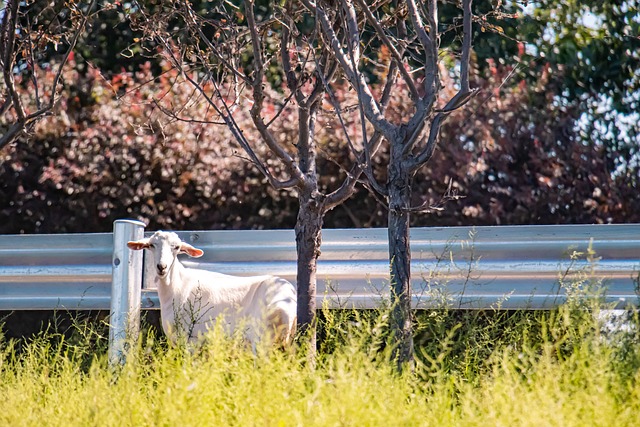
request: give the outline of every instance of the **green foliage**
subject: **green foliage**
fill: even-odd
[[[629,163],[637,162],[640,127],[637,112],[640,108],[640,77],[637,71],[640,67],[640,25],[637,2],[623,0],[590,2],[549,0],[534,2],[513,0],[504,2],[474,1],[475,22],[474,27],[474,50],[479,71],[486,75],[496,65],[512,67],[514,72],[495,84],[497,88],[515,77],[534,87],[544,81],[549,82],[546,90],[549,95],[548,108],[555,109],[558,105],[575,110],[577,137],[584,145],[605,147],[607,157],[613,159],[611,170],[628,168]],[[441,9],[441,24],[449,29],[443,38],[443,46],[460,38],[455,25],[456,7],[446,2]],[[494,10],[496,4],[501,6]]]
[[[640,40],[636,37],[640,32],[637,6],[628,1],[598,1],[586,3],[575,1],[562,1],[548,0],[541,2],[534,12],[534,16],[539,26],[537,47],[546,59],[556,65],[563,76],[566,89],[570,97],[579,97],[584,94],[601,94],[612,98],[614,109],[627,114],[638,110],[638,101],[624,99],[633,92],[640,90],[640,80],[636,72],[640,66]]]
[[[537,81],[547,64],[551,65],[555,77],[563,83],[563,91],[559,95],[571,101],[599,95],[609,97],[613,100],[613,108],[621,113],[628,114],[638,110],[637,98],[628,97],[640,89],[637,70],[640,66],[640,41],[637,36],[640,32],[640,23],[637,6],[631,1],[597,1],[591,2],[547,0],[532,2],[514,0],[501,3],[501,9],[496,10],[486,1],[474,2],[474,11],[478,18],[475,28],[474,50],[478,56],[479,66],[484,68],[487,59],[504,64],[521,64],[520,72],[530,77],[532,82]],[[442,22],[453,26],[452,17],[456,15],[452,5],[445,5],[442,9]],[[518,54],[521,43],[528,47],[525,55]]]
[[[518,53],[519,49],[518,42],[523,33],[523,18],[520,13],[521,7],[515,2],[498,2],[486,0],[475,0],[472,5],[475,18],[473,27],[473,50],[476,56],[477,65],[483,73],[488,69],[487,60],[491,59],[495,62],[502,64],[511,64],[518,59]],[[462,29],[460,25],[460,2],[443,2],[440,6],[439,12],[440,16],[439,25],[443,30],[441,44],[441,48],[447,49],[453,46],[459,46],[462,38]]]
[[[541,3],[534,13],[536,26],[533,39],[528,40],[537,47],[538,54],[551,64],[554,72],[562,83],[562,98],[579,104],[584,113],[580,121],[581,139],[607,147],[612,157],[616,157],[615,167],[623,167],[630,162],[635,162],[638,155],[637,141],[640,137],[640,127],[637,113],[640,108],[640,76],[637,71],[640,67],[640,22],[637,4],[632,1],[598,1],[586,3],[549,0]]]

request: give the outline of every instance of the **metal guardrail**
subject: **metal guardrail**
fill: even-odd
[[[601,281],[608,301],[622,305],[631,304],[638,305],[637,286],[640,269],[640,224],[612,225],[512,226],[428,228],[412,228],[411,233],[414,308],[440,307],[444,303],[461,308],[547,309],[565,300],[565,292],[560,279],[565,274],[564,284],[577,283],[581,280]],[[0,235],[0,310],[40,310],[63,309],[73,310],[110,309],[114,246],[112,233],[29,235]],[[372,308],[388,295],[388,250],[386,229],[325,229],[323,233],[322,253],[318,265],[318,304],[325,302],[332,308],[349,307]],[[290,230],[262,231],[208,231],[178,232],[183,239],[203,249],[206,255],[198,259],[183,258],[185,265],[240,275],[276,274],[295,282],[296,260],[294,233]],[[142,294],[142,308],[159,309],[159,303],[152,282],[146,278]],[[576,252],[586,253],[590,246],[600,260],[588,261],[584,255],[572,261],[570,255]]]
[[[113,237],[112,233],[97,233],[93,234],[25,235],[0,235],[0,310],[50,310],[58,308],[65,309],[109,309],[111,296]]]

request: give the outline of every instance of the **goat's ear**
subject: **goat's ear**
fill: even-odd
[[[151,247],[150,246],[150,244],[149,239],[141,239],[143,240],[133,241],[129,241],[127,244],[128,248],[132,249],[133,250],[140,250]]]
[[[180,252],[188,255],[195,258],[201,257],[204,253],[203,250],[194,247],[186,243],[182,242],[180,248]]]

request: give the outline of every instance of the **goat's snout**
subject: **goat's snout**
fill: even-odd
[[[162,263],[158,263],[157,266],[156,264],[157,270],[160,275],[164,275],[167,271],[167,265]]]

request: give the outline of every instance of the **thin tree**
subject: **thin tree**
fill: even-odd
[[[371,187],[385,198],[388,205],[388,227],[392,313],[391,322],[395,340],[394,355],[400,370],[413,359],[413,346],[411,300],[410,212],[429,210],[428,202],[417,207],[412,204],[412,180],[418,170],[430,160],[437,146],[439,132],[443,122],[451,112],[465,105],[477,91],[469,89],[469,64],[472,46],[472,0],[462,0],[462,33],[458,56],[459,78],[459,90],[452,98],[439,105],[441,55],[440,40],[443,29],[438,24],[438,4],[436,0],[418,2],[414,0],[371,3],[361,0],[316,1],[301,0],[317,20],[326,45],[330,46],[333,57],[351,86],[357,93],[362,114],[388,144],[387,182],[380,183],[371,172],[366,174]],[[413,106],[413,115],[400,122],[394,122],[386,117],[366,76],[366,46],[385,46],[400,74],[399,82],[409,87],[410,98],[405,101]],[[368,161],[362,168],[370,171],[372,152],[364,156]],[[340,30],[347,36],[339,37]]]
[[[330,49],[324,46],[313,24],[302,30],[297,27],[305,18],[306,11],[294,1],[273,9],[258,19],[256,15],[257,6],[253,0],[246,0],[235,11],[229,2],[198,12],[190,2],[182,1],[165,5],[159,13],[142,15],[138,23],[148,36],[159,45],[170,62],[195,89],[197,98],[209,105],[210,116],[197,118],[201,122],[227,126],[237,143],[256,167],[275,189],[294,189],[297,193],[299,207],[295,228],[297,255],[298,329],[310,339],[309,348],[312,353],[315,348],[315,315],[316,311],[317,261],[320,254],[321,236],[324,215],[352,195],[361,173],[365,151],[353,149],[359,160],[349,167],[343,166],[345,177],[331,192],[321,192],[317,162],[320,152],[315,139],[317,118],[326,95],[325,89],[334,79],[338,65]],[[294,108],[297,113],[297,141],[288,145],[272,132],[271,126],[286,108]],[[269,81],[273,68],[280,72],[286,83],[284,99],[279,111],[267,118],[265,100],[270,96]],[[251,101],[250,115],[254,127],[260,135],[260,141],[249,141],[237,119],[247,97]],[[359,145],[367,147],[366,153],[375,152],[381,140],[381,134],[377,131]],[[175,119],[195,120],[179,116],[180,107],[168,108],[159,104],[159,108]],[[389,85],[380,103],[382,109],[389,101]],[[262,154],[264,145],[275,162],[268,161]],[[347,33],[339,33],[335,38],[342,38]],[[395,65],[388,73],[395,74]],[[262,4],[263,13],[268,6]]]
[[[37,121],[52,113],[59,99],[58,91],[63,83],[62,73],[80,37],[84,32],[96,1],[85,3],[72,1],[56,6],[55,2],[40,2],[29,4],[19,0],[8,0],[3,2],[0,11],[0,67],[2,74],[0,81],[0,117],[7,117],[8,128],[0,138],[0,149],[16,140],[19,136],[32,130]],[[53,68],[52,72],[42,72],[44,68]],[[17,86],[21,84],[27,89],[22,91]],[[62,55],[56,54],[59,48]],[[31,104],[36,107],[30,109]]]

